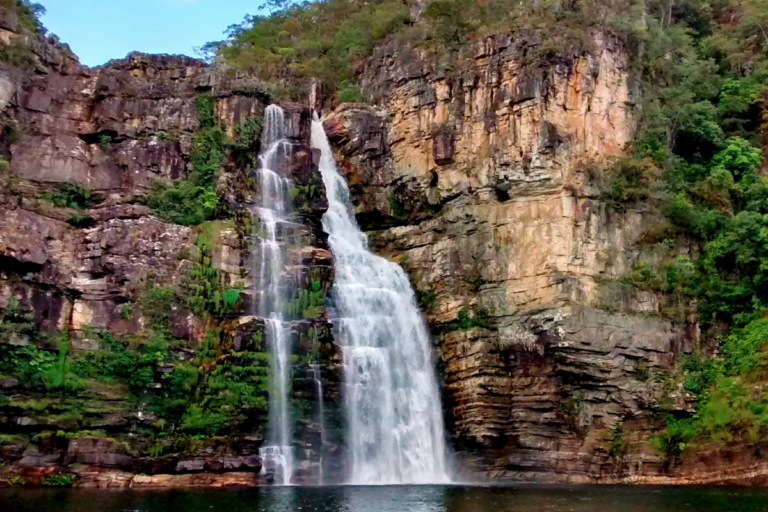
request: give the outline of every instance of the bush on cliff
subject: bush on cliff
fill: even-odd
[[[218,198],[215,188],[215,182],[224,160],[226,147],[224,131],[214,123],[213,100],[209,95],[199,95],[195,101],[201,128],[193,137],[191,155],[191,170],[188,177],[169,184],[158,180],[152,183],[146,203],[158,216],[170,222],[185,225],[196,225],[213,218],[218,206]]]

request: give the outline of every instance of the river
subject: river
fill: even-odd
[[[639,512],[725,512],[768,511],[768,489],[760,488],[616,486],[552,486],[521,485],[517,486],[414,486],[270,487],[244,490],[106,491],[67,489],[0,489],[0,510],[11,512],[321,512]]]

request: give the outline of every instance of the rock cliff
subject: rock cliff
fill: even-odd
[[[610,158],[621,155],[634,136],[638,92],[621,42],[596,30],[592,49],[532,60],[530,49],[540,44],[535,33],[486,37],[471,56],[446,67],[393,41],[380,47],[361,73],[365,94],[375,102],[346,104],[323,114],[324,124],[351,189],[357,216],[375,251],[400,263],[408,271],[432,331],[451,443],[461,477],[546,481],[682,483],[764,481],[768,470],[757,453],[688,453],[685,458],[663,458],[648,441],[660,424],[659,403],[674,411],[691,410],[681,390],[663,389],[664,378],[682,353],[692,351],[697,334],[695,318],[675,323],[661,316],[658,297],[611,286],[636,262],[638,242],[653,228],[652,208],[614,209],[602,202],[594,181]],[[0,456],[4,481],[38,483],[59,475],[75,475],[80,485],[98,487],[147,487],[256,485],[270,479],[259,475],[267,392],[263,320],[254,315],[260,282],[252,272],[255,222],[248,209],[258,191],[251,175],[258,143],[236,144],[250,119],[260,120],[270,88],[247,77],[188,58],[134,54],[96,69],[85,68],[52,40],[30,38],[35,63],[31,70],[0,65],[1,150],[7,161],[0,171],[0,331],[4,360],[24,365],[0,370]],[[316,482],[322,465],[327,483],[343,477],[340,356],[321,304],[293,315],[292,340],[295,355],[293,396],[300,482]],[[327,206],[308,137],[309,109],[286,103],[291,146],[282,165],[295,182],[296,229],[280,235],[289,252],[284,270],[299,290],[316,280],[324,292],[333,282],[333,265],[319,221]],[[192,171],[197,137],[207,122],[221,128],[229,141],[214,185],[219,201],[213,220],[195,227],[170,223],[148,205],[153,185],[186,179]],[[310,355],[320,352],[327,432],[321,437],[316,416],[317,392],[309,370]],[[212,101],[212,120],[204,120],[198,104],[201,96]]]
[[[327,130],[352,189],[357,215],[376,251],[402,264],[410,274],[431,326],[443,380],[444,405],[459,469],[468,477],[541,481],[600,482],[631,481],[695,481],[700,472],[709,483],[722,468],[722,461],[700,454],[688,456],[689,465],[660,455],[648,442],[660,424],[659,401],[675,402],[670,408],[686,409],[682,391],[662,389],[664,378],[682,353],[693,351],[697,336],[695,319],[676,324],[661,317],[659,299],[653,294],[612,288],[637,259],[637,245],[653,227],[654,213],[650,206],[616,210],[602,202],[594,178],[632,142],[639,98],[625,50],[617,40],[594,31],[594,49],[534,62],[527,56],[539,43],[535,33],[488,37],[477,45],[472,57],[446,70],[429,58],[391,44],[380,49],[362,74],[368,97],[379,98],[375,105],[343,105],[324,116]]]
[[[54,41],[27,35],[36,66],[28,72],[5,64],[0,70],[3,134],[0,148],[7,161],[0,177],[0,307],[3,311],[3,366],[0,377],[0,453],[6,478],[40,483],[77,462],[82,486],[156,485],[152,480],[138,481],[131,474],[180,473],[159,485],[225,485],[264,482],[258,450],[263,438],[269,384],[263,320],[256,317],[259,277],[254,271],[256,218],[249,211],[258,188],[251,174],[258,149],[258,134],[242,143],[245,125],[258,127],[269,97],[261,84],[247,78],[225,74],[191,58],[134,54],[96,69],[85,68]],[[296,186],[294,228],[278,237],[287,248],[284,272],[297,290],[315,282],[323,294],[332,281],[333,266],[319,222],[327,206],[315,156],[309,145],[310,110],[286,104],[286,132],[290,142],[283,149],[280,165]],[[189,177],[205,122],[222,129],[227,144],[215,185],[220,201],[214,219],[196,227],[169,223],[147,205],[152,186]],[[296,481],[316,481],[322,449],[339,446],[336,435],[324,435],[322,447],[314,405],[318,398],[307,355],[294,368],[294,393],[298,467]],[[320,356],[327,425],[338,425],[339,355],[331,340],[324,309],[319,305],[295,315],[291,334],[294,353]],[[228,480],[212,474],[245,470],[258,474]],[[213,119],[205,121],[200,99],[210,102]],[[191,404],[181,416],[173,410],[184,402]],[[178,389],[177,376],[192,379]],[[326,455],[324,464],[333,469],[333,457]],[[48,381],[45,371],[60,373]]]

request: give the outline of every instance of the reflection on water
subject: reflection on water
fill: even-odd
[[[383,486],[379,487],[279,487],[243,490],[167,491],[97,491],[75,490],[0,490],[0,510],[18,512],[300,512],[629,512],[739,512],[768,511],[768,489],[695,487],[581,486],[525,486],[503,487],[425,486]]]

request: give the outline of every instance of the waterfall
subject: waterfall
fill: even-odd
[[[315,391],[317,395],[318,407],[318,414],[320,434],[319,467],[318,484],[322,486],[324,482],[323,465],[323,451],[325,444],[325,429],[323,393],[321,368],[318,353],[318,340],[317,329],[313,328],[313,335],[312,349],[314,362],[310,364],[310,369],[312,373],[315,386]]]
[[[267,440],[270,444],[259,449],[262,462],[262,473],[272,472],[285,485],[290,484],[292,473],[291,430],[289,420],[288,385],[292,368],[289,342],[290,338],[289,325],[283,318],[284,294],[281,288],[284,259],[283,248],[278,240],[278,226],[291,222],[288,218],[288,192],[291,182],[279,174],[279,160],[286,147],[284,132],[285,119],[283,110],[275,105],[270,105],[265,110],[260,153],[257,172],[260,191],[259,203],[252,212],[259,222],[258,244],[254,244],[253,266],[260,279],[258,309],[255,314],[265,319],[265,335],[272,357]]]
[[[336,278],[331,293],[333,307],[329,311],[344,358],[345,409],[348,427],[347,438],[351,467],[349,484],[417,484],[450,482],[446,470],[446,452],[440,400],[428,334],[408,278],[401,267],[368,251],[366,237],[355,222],[347,183],[338,173],[323,126],[315,115],[312,126],[312,146],[321,151],[320,168],[329,203],[329,209],[322,220],[335,261]]]

